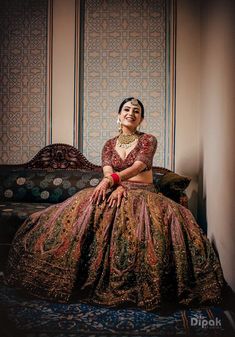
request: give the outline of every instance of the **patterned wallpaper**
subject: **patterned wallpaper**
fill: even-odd
[[[158,150],[153,164],[167,167],[171,153],[170,138],[172,134],[172,115],[169,111],[169,94],[168,84],[169,78],[167,35],[167,3],[171,0],[109,0],[81,0],[85,7],[82,33],[84,46],[80,57],[83,58],[82,65],[84,69],[80,100],[82,104],[81,116],[74,117],[74,129],[78,129],[78,120],[82,121],[83,141],[83,153],[92,163],[100,163],[100,153],[105,140],[117,134],[117,111],[120,103],[126,96],[136,96],[144,103],[146,115],[142,130],[154,134],[158,139]],[[48,4],[51,0],[0,0],[0,7],[0,163],[10,164],[25,162],[33,157],[47,142],[49,129],[53,130],[53,124],[48,117],[49,112],[47,92],[50,85],[47,81],[47,60],[49,51],[48,40]],[[63,6],[67,6],[67,2],[63,2]]]
[[[158,150],[154,160],[154,165],[167,166],[168,152],[166,128],[170,123],[166,103],[167,99],[166,76],[167,70],[166,61],[167,57],[166,52],[166,0],[125,0],[121,1],[117,0],[108,1],[102,0],[85,0],[84,29],[84,70],[83,125],[83,152],[90,161],[96,164],[100,164],[100,153],[105,140],[117,134],[117,113],[119,105],[124,98],[131,96],[138,97],[144,104],[146,113],[145,121],[141,130],[155,135],[158,140]]]
[[[32,158],[35,153],[45,145],[46,94],[47,40],[47,0],[0,0],[0,43],[1,47],[0,52],[0,163],[10,164],[24,162]]]

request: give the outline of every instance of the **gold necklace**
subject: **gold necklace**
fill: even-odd
[[[119,142],[118,146],[126,149],[132,146],[132,144],[137,138],[138,140],[138,135],[136,133],[130,134],[124,135],[126,134],[121,133],[118,137],[118,144]]]

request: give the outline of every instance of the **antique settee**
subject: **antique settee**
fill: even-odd
[[[27,163],[15,165],[0,165],[0,270],[3,270],[12,240],[18,228],[28,216],[34,212],[45,208],[52,204],[61,202],[80,190],[87,187],[96,186],[102,178],[102,171],[101,167],[93,164],[87,160],[79,150],[72,146],[65,144],[53,144],[47,146],[42,149]],[[159,192],[187,207],[188,198],[184,192],[190,181],[189,178],[181,176],[165,168],[159,167],[154,167],[154,183]]]

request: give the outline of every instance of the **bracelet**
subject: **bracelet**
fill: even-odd
[[[112,173],[111,176],[113,180],[113,184],[116,185],[118,185],[121,181],[120,176],[116,173]]]

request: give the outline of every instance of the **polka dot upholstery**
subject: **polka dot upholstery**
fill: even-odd
[[[24,170],[12,170],[9,174],[9,171],[1,172],[0,177],[0,200],[4,201],[23,202],[44,202],[55,203],[64,201],[66,199],[82,189],[88,187],[96,187],[102,178],[102,172],[95,172],[76,169],[77,170],[57,170],[51,171],[26,169]]]

